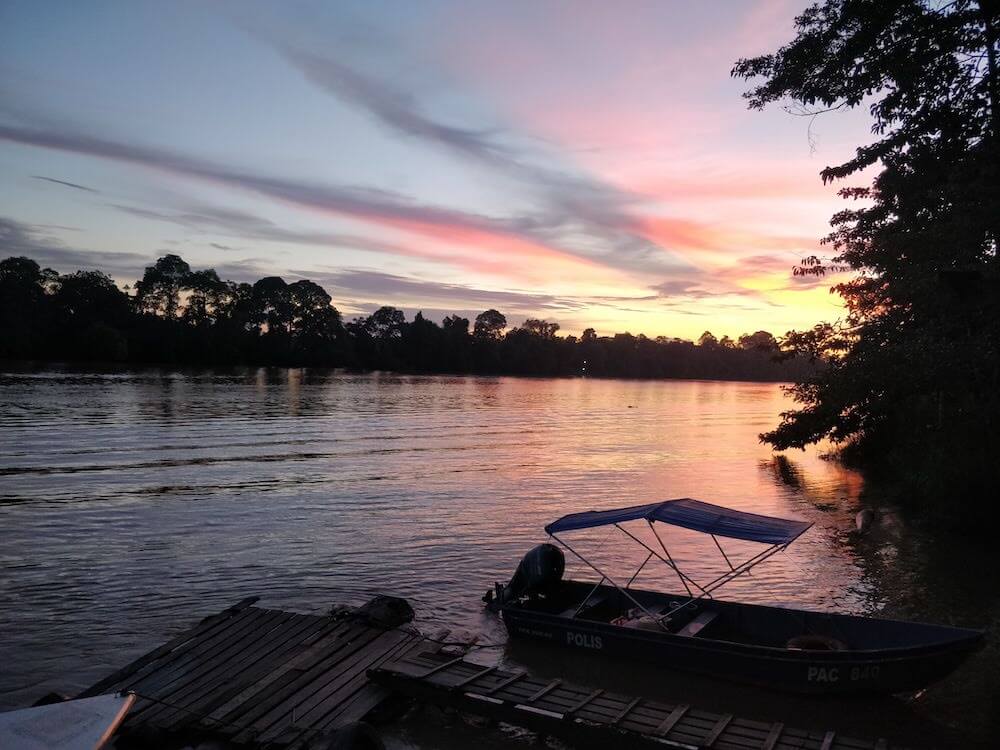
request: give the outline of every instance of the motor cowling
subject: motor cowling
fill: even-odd
[[[565,559],[561,550],[553,544],[543,543],[533,548],[523,557],[509,583],[505,586],[497,584],[494,591],[488,591],[484,599],[491,608],[496,609],[508,602],[530,594],[543,594],[551,589],[561,581],[565,568]]]

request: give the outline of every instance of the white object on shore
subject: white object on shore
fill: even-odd
[[[122,722],[135,700],[135,694],[109,694],[0,713],[0,748],[7,750],[97,750],[105,744]]]

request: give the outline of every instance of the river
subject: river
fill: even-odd
[[[48,690],[77,691],[211,612],[254,594],[266,605],[317,614],[385,592],[411,600],[421,628],[502,641],[502,625],[482,610],[480,596],[495,580],[508,578],[523,553],[544,538],[543,525],[566,512],[687,496],[758,512],[806,519],[816,524],[794,546],[728,589],[727,598],[993,628],[1000,622],[997,564],[989,546],[923,527],[878,500],[859,475],[811,450],[776,458],[757,438],[791,404],[774,383],[438,377],[275,369],[208,371],[131,370],[100,372],[8,368],[0,380],[0,707],[23,706]],[[998,692],[996,635],[986,648],[944,683],[878,712],[882,722],[911,722],[921,735],[983,742],[998,730],[991,702]],[[696,579],[721,570],[712,542],[678,529],[671,551]],[[637,554],[602,530],[581,534],[581,544],[614,571],[623,570]],[[410,721],[392,731],[398,747],[449,745],[427,721]],[[549,655],[506,649],[492,653],[543,671],[562,668]],[[882,520],[864,536],[854,533],[854,515],[863,504],[882,506]],[[740,708],[763,717],[776,703],[755,697]],[[710,687],[690,689],[712,703],[719,693]],[[587,574],[569,561],[569,573]]]

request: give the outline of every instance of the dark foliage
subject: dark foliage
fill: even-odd
[[[590,328],[580,337],[558,337],[559,324],[530,318],[520,327],[509,328],[505,316],[493,309],[480,313],[474,322],[458,316],[447,316],[440,325],[418,314],[408,323],[402,311],[388,306],[344,324],[325,289],[306,279],[289,284],[279,277],[264,278],[251,285],[220,280],[214,270],[193,271],[179,256],[167,255],[147,269],[131,295],[120,290],[108,276],[94,271],[60,275],[28,259],[15,257],[0,261],[0,359],[77,360],[181,364],[265,364],[299,366],[325,366],[417,372],[763,380],[790,380],[811,367],[803,356],[777,361],[777,343],[771,334],[763,331],[740,337],[738,344],[704,333],[698,346],[688,341],[621,334],[601,338]]]
[[[1000,1],[923,2],[916,0],[828,0],[810,7],[796,20],[798,36],[775,54],[737,62],[733,74],[746,78],[764,77],[764,82],[746,94],[752,108],[789,98],[806,114],[866,105],[872,114],[874,142],[857,149],[855,158],[820,173],[825,182],[851,177],[870,167],[878,170],[871,186],[843,188],[841,195],[853,204],[832,218],[833,231],[825,241],[837,251],[832,264],[850,266],[855,276],[835,287],[847,304],[846,320],[787,336],[783,347],[802,355],[831,357],[829,365],[798,381],[791,391],[802,408],[784,414],[781,425],[761,437],[778,448],[800,447],[827,437],[845,446],[844,456],[885,470],[907,497],[925,500],[951,515],[972,518],[996,511],[991,498],[1000,475],[998,462],[1000,411],[1000,261],[997,250],[1000,222],[1000,83],[997,66]],[[825,270],[813,258],[805,268]]]

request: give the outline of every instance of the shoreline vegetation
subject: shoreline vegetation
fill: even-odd
[[[122,291],[107,274],[88,270],[62,275],[22,256],[0,260],[0,360],[48,362],[183,366],[316,366],[408,373],[728,380],[785,382],[806,376],[816,365],[806,356],[783,357],[775,337],[765,330],[741,336],[735,341],[706,332],[696,341],[622,333],[604,337],[589,328],[580,336],[558,336],[559,323],[531,318],[513,328],[501,312],[487,309],[472,321],[452,314],[439,325],[418,313],[408,322],[402,311],[388,305],[345,323],[323,287],[305,279],[287,283],[279,277],[265,277],[252,284],[221,280],[213,269],[195,271],[177,255],[166,255],[150,266],[132,290]]]
[[[851,273],[832,289],[845,301],[845,319],[786,335],[782,349],[819,357],[826,363],[789,389],[798,407],[783,414],[780,425],[760,437],[780,451],[829,440],[840,446],[840,459],[884,477],[902,503],[923,510],[943,523],[983,529],[1000,514],[994,499],[1000,476],[1000,397],[1000,51],[1000,2],[980,0],[940,3],[908,1],[882,3],[828,0],[810,5],[795,18],[795,38],[772,53],[736,61],[731,75],[752,84],[744,96],[751,110],[777,106],[812,123],[815,118],[864,107],[871,116],[871,137],[844,163],[825,167],[820,174],[824,184],[839,184],[846,206],[831,217],[832,232],[822,241],[834,257],[804,259],[798,274]]]

